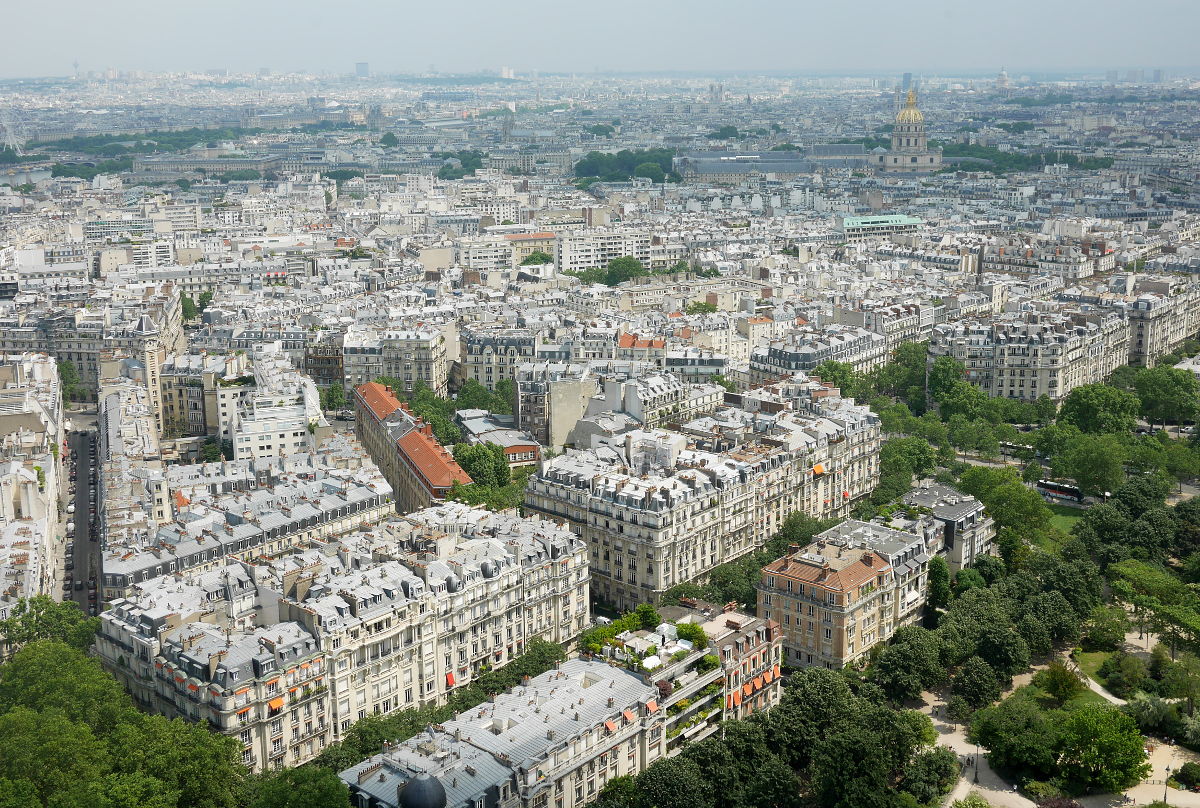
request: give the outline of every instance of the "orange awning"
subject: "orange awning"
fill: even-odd
[[[279,680],[280,679],[276,678],[266,682],[265,685],[269,687],[270,686],[278,683]]]
[[[277,710],[282,708],[284,701],[283,696],[272,698],[268,703],[269,709]]]
[[[753,683],[755,690],[760,690],[763,685],[763,676],[759,676],[754,678]]]
[[[764,683],[769,684],[772,680],[773,676],[772,672],[769,670],[763,673],[762,679]]]
[[[646,708],[648,713],[652,714],[656,712],[658,708],[658,706],[655,700],[652,700],[646,703]]]
[[[636,720],[636,716],[632,711],[628,710],[624,710],[622,714],[627,721],[632,722]]]
[[[827,473],[823,464],[819,463],[814,465],[813,470],[814,475],[821,475]]]
[[[774,667],[774,674],[776,677],[780,676],[780,666],[777,662]]]
[[[311,666],[311,664],[306,662],[307,663],[302,663],[300,666],[301,669],[309,669]]]
[[[199,690],[199,686],[195,684],[191,683],[188,684],[188,689],[193,691],[197,691]]]
[[[742,690],[745,696],[750,696],[753,691],[753,687],[751,683],[747,683],[743,685]]]
[[[237,710],[237,714],[240,715],[244,714],[252,709],[250,706]]]
[[[453,672],[447,672],[446,677],[447,687],[455,687],[455,677]]]
[[[290,693],[294,693],[299,689],[298,686],[293,686],[288,689],[289,694]]]
[[[235,691],[235,695],[241,695],[249,692],[251,687],[245,687]]]
[[[730,696],[727,696],[727,700],[726,709],[731,709],[733,706],[733,698],[730,694]]]
[[[742,694],[740,690],[733,693],[733,701],[735,706],[740,706],[742,702]]]
[[[605,728],[611,733],[615,733],[617,729],[617,725],[611,720],[607,720],[604,724]]]

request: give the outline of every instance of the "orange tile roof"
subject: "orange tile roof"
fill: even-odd
[[[635,334],[622,333],[619,337],[618,342],[618,346],[622,348],[660,348],[665,347],[665,340],[661,338],[653,339],[640,339]]]
[[[412,468],[420,474],[429,488],[448,488],[455,482],[466,485],[472,482],[470,476],[456,463],[451,455],[431,436],[420,429],[414,429],[398,439],[397,446]]]
[[[401,403],[387,387],[376,382],[369,382],[355,388],[355,393],[371,411],[377,419],[381,421],[385,419],[401,407]]]
[[[859,557],[837,569],[827,566],[823,566],[791,556],[780,558],[764,567],[764,572],[809,584],[814,584],[831,591],[849,591],[858,587],[890,569],[890,566],[884,557],[873,551],[863,551]],[[864,563],[868,558],[871,563]]]
[[[176,509],[180,509],[183,508],[190,504],[190,500],[180,491],[175,491],[173,495]]]

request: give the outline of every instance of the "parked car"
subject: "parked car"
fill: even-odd
[[[75,580],[75,590],[78,591],[82,590],[83,586],[83,582],[81,580],[77,580],[76,582]]]

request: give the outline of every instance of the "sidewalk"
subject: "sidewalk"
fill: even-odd
[[[992,770],[986,756],[986,752],[967,740],[966,725],[945,719],[947,705],[941,694],[925,692],[918,710],[930,717],[939,736],[938,743],[955,751],[963,765],[959,780],[942,804],[949,805],[973,791],[977,792],[992,805],[1001,808],[1036,808],[1036,804],[1016,791],[1014,785]],[[1200,756],[1179,746],[1158,743],[1153,745],[1149,759],[1152,768],[1148,779],[1128,790],[1124,795],[1102,794],[1076,798],[1086,808],[1113,808],[1117,806],[1146,805],[1162,798],[1168,765],[1173,772],[1184,763],[1200,761]],[[1167,788],[1168,805],[1200,808],[1200,794]],[[1003,693],[1004,698],[1030,682],[1037,671],[1046,668],[1043,664],[1015,677],[1011,686]],[[1156,639],[1148,637],[1139,640],[1135,631],[1126,638],[1128,650],[1146,653],[1143,649],[1153,646]],[[1089,687],[1115,706],[1126,702],[1114,696],[1088,677],[1083,676]],[[1060,657],[1074,672],[1082,674],[1067,654],[1063,653]]]

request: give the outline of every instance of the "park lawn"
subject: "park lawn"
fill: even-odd
[[[1110,703],[1101,694],[1097,693],[1089,688],[1082,691],[1067,702],[1071,705],[1082,705],[1090,702],[1105,703]]]
[[[1097,678],[1097,673],[1099,669],[1103,664],[1112,654],[1112,652],[1085,652],[1079,651],[1073,655],[1076,662],[1080,668],[1088,677],[1101,684],[1104,684]]]
[[[1053,514],[1050,521],[1051,525],[1064,533],[1069,533],[1074,524],[1081,518],[1084,512],[1082,509],[1061,505],[1053,504],[1048,506]]]

